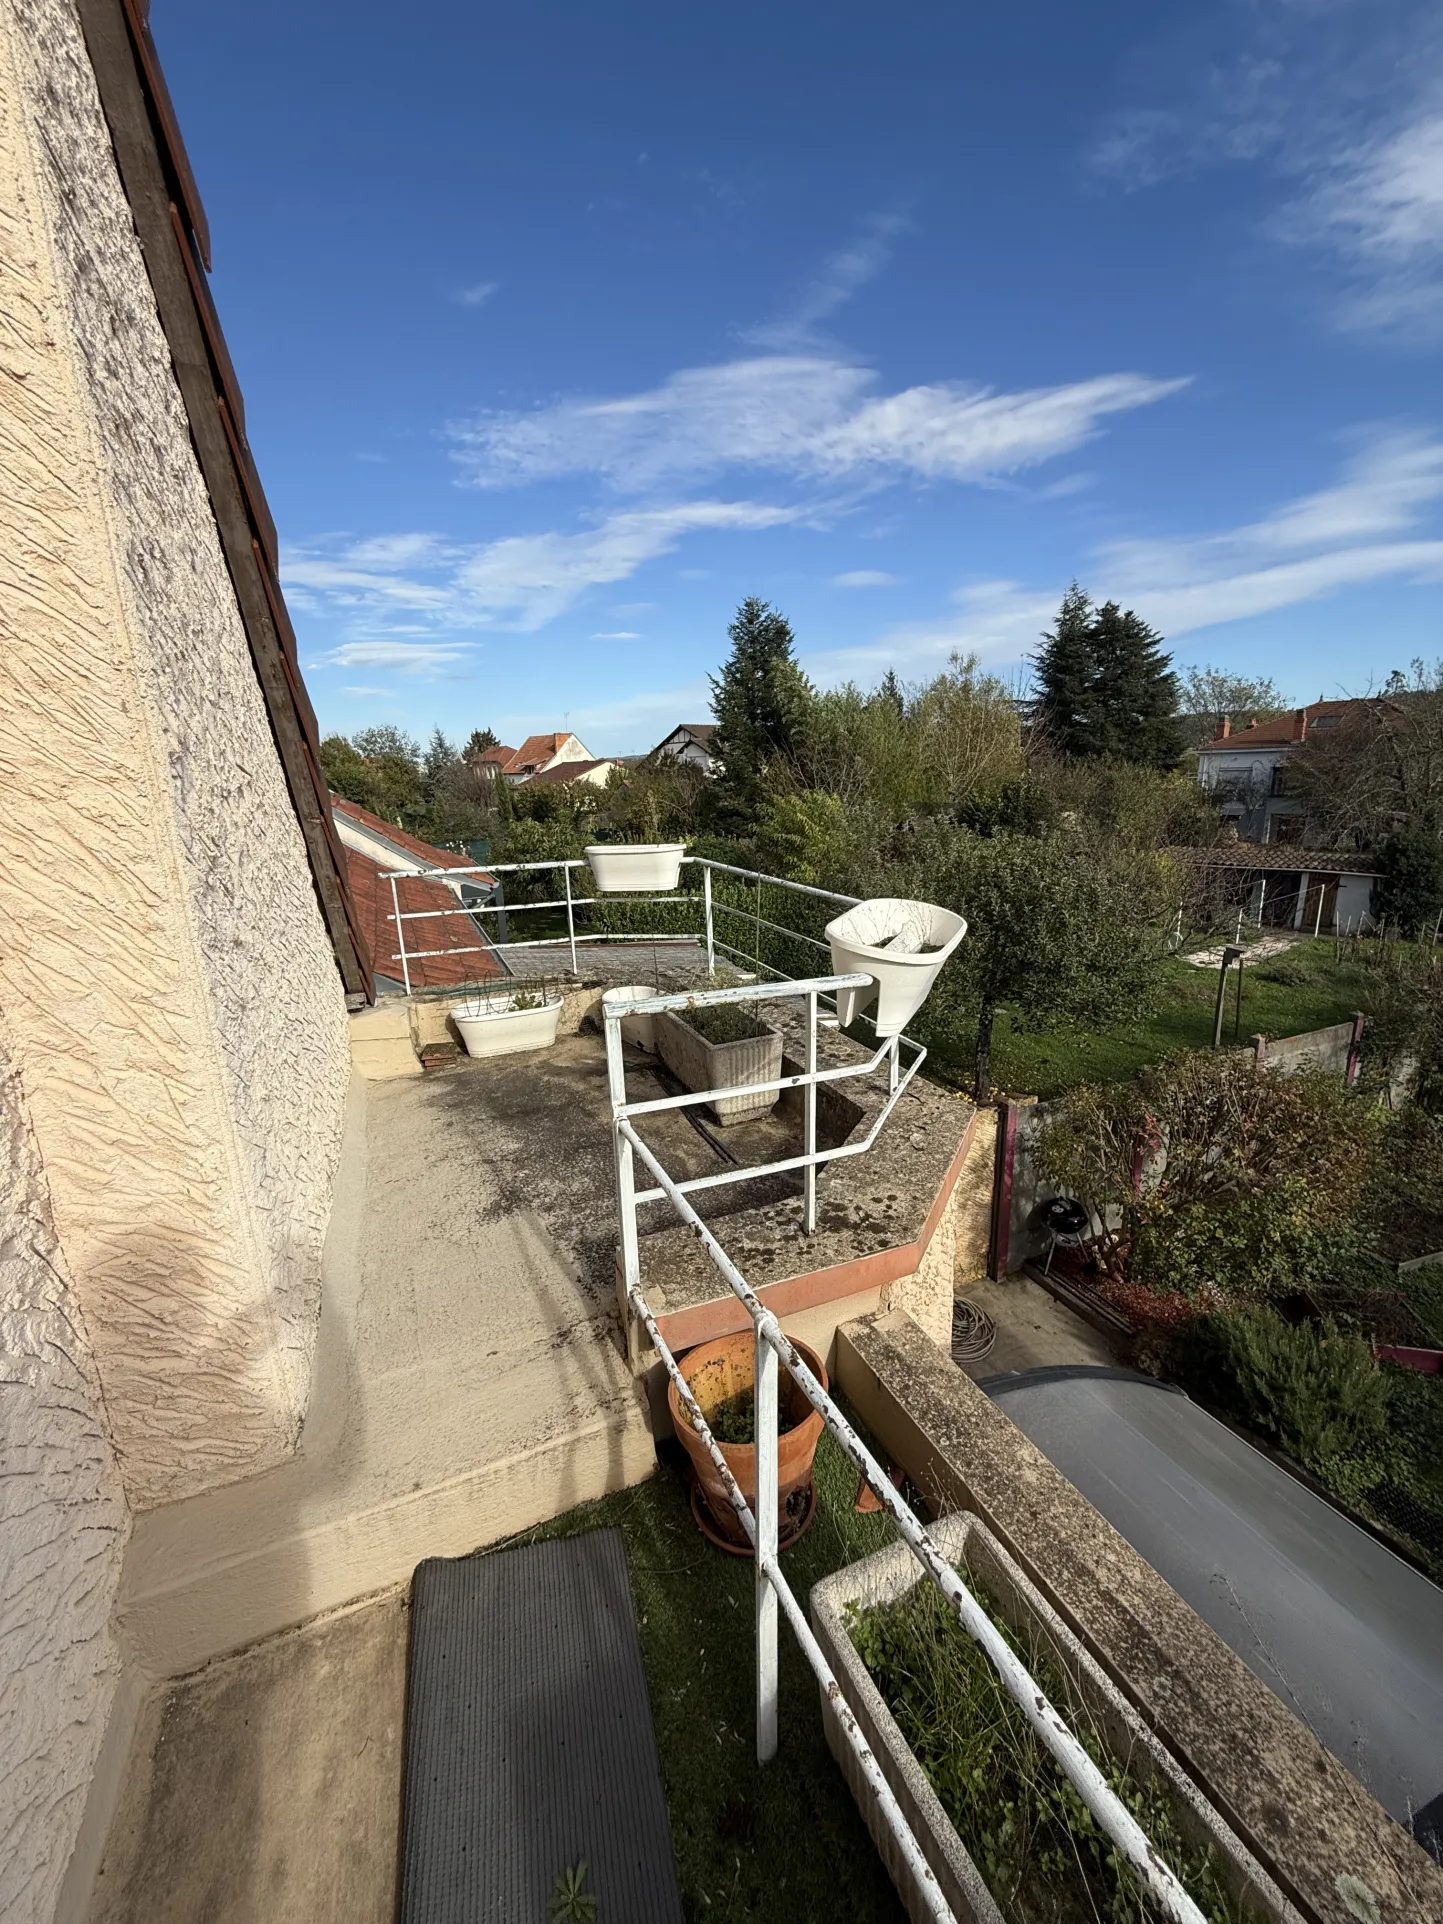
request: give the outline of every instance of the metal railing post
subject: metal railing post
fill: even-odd
[[[577,964],[573,898],[572,894],[570,866],[563,866],[566,901],[566,909],[571,970],[574,975],[578,973]]]
[[[900,1072],[900,1035],[893,1037],[891,1048],[889,1068],[889,1092],[895,1094],[899,1086]]]
[[[778,1740],[778,1599],[770,1577],[778,1552],[778,1356],[758,1323],[755,1331],[754,1354],[756,1470],[757,1474],[755,1599],[756,1621],[756,1748],[758,1763],[765,1764],[776,1755]]]
[[[404,991],[409,996],[411,988],[404,936],[404,926],[399,909],[397,890],[397,879],[393,874],[390,879],[390,884],[393,901],[393,910],[398,942],[399,958],[402,968]]]
[[[707,971],[709,979],[715,977],[715,958],[711,869],[709,864],[703,863],[703,890]]]
[[[815,1080],[809,1080],[805,1092],[804,1117],[804,1154],[810,1158],[816,1153],[816,1121],[817,1087]],[[808,992],[808,1033],[806,1070],[809,1077],[814,1077],[817,1069],[818,1029],[818,992],[814,989]],[[804,1234],[810,1236],[816,1230],[816,1203],[817,1169],[814,1162],[808,1161],[804,1171]]]
[[[613,1112],[613,1133],[618,1210],[624,1291],[640,1293],[639,1250],[636,1211],[633,1148],[624,1132],[618,1112],[626,1103],[625,1071],[619,1014],[607,1013],[603,1003],[609,1094]]]

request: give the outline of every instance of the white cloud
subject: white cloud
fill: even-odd
[[[439,632],[459,628],[533,631],[570,608],[590,587],[625,580],[648,561],[673,551],[686,534],[717,530],[759,531],[801,520],[803,510],[742,501],[701,500],[618,512],[583,530],[506,537],[484,544],[447,544],[428,534],[395,534],[339,546],[289,552],[283,562],[283,580],[288,592],[311,613],[339,612],[365,622],[366,633],[346,642],[345,649],[375,649],[404,645],[418,650]],[[356,654],[342,660],[343,649],[329,658],[339,666],[380,659]],[[395,640],[373,638],[379,625]]]
[[[345,667],[366,667],[398,670],[409,673],[431,673],[466,659],[469,650],[463,645],[448,645],[387,640],[349,641],[328,653],[324,660],[330,665]]]
[[[464,307],[475,309],[486,305],[497,291],[499,283],[495,281],[486,281],[458,290],[453,297],[456,303]]]
[[[901,215],[875,216],[865,224],[860,237],[828,258],[792,308],[777,319],[745,331],[742,338],[767,347],[786,350],[815,344],[817,324],[830,317],[886,265],[894,236],[906,229],[908,223]]]
[[[832,578],[832,585],[849,589],[877,588],[898,585],[900,578],[880,570],[861,569],[842,573]]]
[[[1009,580],[991,580],[963,586],[951,598],[953,608],[932,620],[898,624],[886,630],[876,643],[806,656],[804,664],[810,676],[826,685],[854,677],[867,683],[890,667],[905,672],[935,671],[952,653],[975,654],[985,663],[1007,663],[1021,660],[1036,649],[1039,635],[1055,614],[1062,590],[1036,591]]]
[[[680,722],[704,720],[710,715],[711,693],[706,679],[697,679],[681,686],[570,710],[565,725],[580,736],[595,754],[622,754],[649,750]],[[553,711],[533,711],[501,716],[492,724],[508,739],[522,739],[527,734],[557,728],[557,717]]]
[[[828,354],[777,354],[680,371],[653,390],[612,400],[566,402],[528,414],[494,413],[453,429],[461,463],[478,486],[503,487],[576,473],[595,473],[621,489],[638,490],[736,467],[759,467],[806,479],[869,480],[900,478],[979,480],[1024,468],[1084,445],[1108,415],[1151,404],[1187,384],[1128,372],[1064,385],[1002,394],[957,383],[926,384],[879,396],[875,372]]]
[[[631,641],[643,638],[638,631],[600,631],[592,634],[589,638],[593,640],[608,641]]]
[[[346,686],[343,690],[344,695],[354,698],[375,698],[390,699],[394,691],[388,688],[369,686]]]

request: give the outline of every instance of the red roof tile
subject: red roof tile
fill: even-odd
[[[1246,750],[1254,746],[1276,746],[1302,740],[1320,720],[1337,721],[1367,705],[1363,698],[1318,701],[1266,721],[1262,721],[1201,744],[1202,753],[1212,750]]]
[[[615,765],[614,758],[595,758],[587,760],[560,762],[549,768],[540,770],[530,777],[526,786],[557,784],[583,779],[591,772],[599,768],[609,768]]]
[[[498,977],[506,973],[488,938],[466,914],[452,887],[420,877],[403,876],[396,881],[396,902],[403,914],[445,911],[404,925],[412,989],[461,986]],[[377,974],[399,982],[403,979],[389,876],[403,861],[386,864],[347,844],[346,855],[352,893]],[[333,811],[408,853],[420,864],[447,869],[474,867],[466,856],[432,846],[350,801],[332,795]],[[411,950],[443,950],[443,954],[411,956]],[[474,879],[481,884],[492,878],[479,874]]]

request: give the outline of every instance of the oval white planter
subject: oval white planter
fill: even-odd
[[[626,844],[588,846],[584,851],[599,893],[624,893],[645,890],[673,890],[678,886],[681,862],[685,854],[685,843],[648,845]]]
[[[623,1014],[620,1026],[622,1038],[649,1053],[656,1053],[654,1029],[655,1018],[651,1015],[630,1016]],[[643,985],[624,985],[606,989],[603,998],[603,1006],[607,1013],[623,1010],[631,1003],[655,998],[660,991],[652,987]]]
[[[513,996],[498,996],[486,1001],[481,1000],[453,1007],[452,1016],[468,1054],[476,1059],[547,1048],[555,1042],[562,1001],[559,996],[536,1007],[515,1008]]]
[[[834,974],[865,972],[873,977],[874,986],[838,991],[838,1017],[844,1028],[875,1000],[876,1035],[883,1038],[898,1035],[925,1001],[941,969],[966,934],[967,924],[962,916],[935,905],[898,898],[873,898],[854,906],[828,924],[825,931],[830,947]]]

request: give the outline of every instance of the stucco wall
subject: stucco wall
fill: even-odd
[[[268,1465],[294,1445],[304,1409],[318,1305],[319,1267],[348,1069],[342,987],[327,941],[71,0],[8,0],[0,10],[0,444],[0,576],[14,624],[0,663],[0,918],[0,986],[66,1257],[84,1305],[128,1493],[138,1506],[178,1497]]]
[[[80,1817],[119,1667],[108,1622],[121,1562],[127,1517],[83,1317],[55,1237],[39,1160],[16,1076],[0,1031],[0,1486],[0,1916],[9,1924],[48,1924]]]

